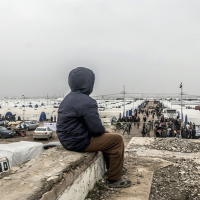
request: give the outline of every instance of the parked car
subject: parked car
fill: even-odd
[[[0,126],[0,137],[3,138],[11,138],[16,134],[15,131],[9,130],[7,128]]]
[[[26,121],[16,126],[17,129],[19,129],[21,125],[21,128],[24,128],[24,123],[26,126],[26,130],[32,130],[36,129],[39,125],[40,124],[34,121]]]
[[[4,125],[4,121],[0,121],[0,126],[3,126]]]
[[[4,126],[6,124],[10,122],[6,120],[1,120],[0,122],[0,126]]]
[[[38,138],[48,138],[46,139],[52,138],[53,134],[53,131],[48,127],[37,127],[33,134],[34,141],[35,140]]]

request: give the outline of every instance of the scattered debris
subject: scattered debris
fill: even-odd
[[[200,150],[200,143],[191,142],[191,141],[187,139],[171,138],[155,138],[155,140],[149,145],[147,145],[148,148],[160,150],[166,150],[176,152],[188,153],[192,153],[199,152]]]
[[[191,160],[180,159],[176,160],[174,165],[159,169],[154,174],[149,200],[173,200],[199,200],[200,198],[200,187],[199,183],[200,171],[200,165],[196,163],[195,163]]]

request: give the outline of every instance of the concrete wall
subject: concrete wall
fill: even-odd
[[[98,181],[103,175],[105,171],[102,153],[79,153],[65,150],[63,147],[59,146],[45,151],[39,156],[24,164],[18,167],[11,168],[6,174],[6,176],[0,177],[0,200],[6,200],[4,199],[15,200],[54,200],[59,199],[72,200],[80,200],[84,199],[87,194],[93,187],[96,181]]]
[[[59,200],[84,200],[88,193],[88,191],[92,190],[96,182],[100,180],[104,174],[105,172],[105,170],[103,156],[100,156],[97,160],[88,167],[83,173],[79,175],[72,185],[67,187],[63,193],[62,193],[58,199]]]

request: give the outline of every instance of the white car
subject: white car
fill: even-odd
[[[24,122],[26,125],[27,132],[29,130],[33,130],[39,126],[39,123],[38,123],[34,121],[27,121],[23,122],[15,127],[18,129],[19,129],[21,125],[21,128],[24,128]]]
[[[37,138],[46,138],[47,139],[52,138],[53,134],[53,131],[48,127],[37,127],[35,131],[33,133],[33,137],[35,141]]]

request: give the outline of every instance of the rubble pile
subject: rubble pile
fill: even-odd
[[[190,140],[186,140],[177,138],[167,138],[163,139],[159,138],[155,138],[155,139],[150,145],[146,145],[148,146],[148,148],[160,150],[166,150],[175,152],[190,153],[200,152],[200,143],[191,142]]]
[[[173,200],[199,200],[200,198],[200,187],[199,183],[200,171],[200,165],[196,163],[195,164],[192,160],[178,159],[175,164],[167,167],[166,168],[162,168],[154,173],[149,200]]]

